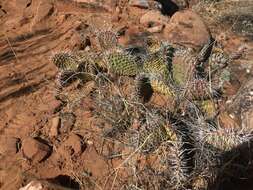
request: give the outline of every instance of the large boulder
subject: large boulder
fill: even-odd
[[[200,16],[196,13],[190,10],[184,10],[176,13],[172,16],[168,24],[166,24],[164,31],[164,37],[169,41],[173,43],[176,43],[188,46],[189,47],[196,47],[194,48],[200,47],[207,43],[210,36],[210,33],[204,22]]]
[[[156,10],[151,10],[149,11],[143,15],[140,19],[140,23],[145,26],[155,26],[160,25],[167,24],[167,23],[169,19],[167,16],[162,15],[160,11]]]

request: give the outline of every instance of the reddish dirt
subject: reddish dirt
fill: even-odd
[[[2,0],[0,12],[0,132],[1,144],[7,143],[0,148],[0,189],[16,190],[25,185],[33,179],[46,180],[53,180],[60,176],[68,176],[78,182],[82,182],[84,189],[109,189],[113,187],[118,190],[122,184],[116,176],[127,176],[122,169],[116,175],[113,169],[122,166],[123,158],[108,159],[104,156],[112,152],[129,151],[119,145],[106,142],[101,138],[99,129],[95,126],[96,122],[91,112],[93,105],[89,97],[85,97],[75,112],[77,119],[74,127],[67,123],[64,129],[59,129],[59,121],[57,112],[61,106],[61,102],[54,98],[55,86],[54,81],[57,69],[49,59],[54,52],[65,50],[74,50],[83,49],[79,32],[85,29],[85,24],[93,23],[94,27],[101,26],[104,22],[111,23],[116,29],[130,28],[121,40],[122,44],[130,43],[130,36],[145,30],[145,27],[139,24],[139,17],[148,11],[138,7],[130,7],[125,10],[116,11],[113,3],[98,4],[91,3],[60,0],[20,0],[14,1]],[[233,67],[237,71],[238,87],[232,86],[227,88],[232,96],[244,81],[249,77],[239,65],[242,61]],[[233,51],[248,39],[234,35],[224,42],[228,51]],[[154,97],[150,100],[163,106],[167,99]],[[249,53],[244,61],[252,60],[253,55]],[[145,162],[152,165],[155,159],[151,158]],[[139,158],[140,165],[145,161]],[[252,48],[252,42],[246,42]],[[114,183],[115,178],[119,182]],[[26,138],[36,138],[31,140]],[[251,75],[253,71],[251,66]]]

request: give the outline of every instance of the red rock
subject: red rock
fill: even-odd
[[[24,157],[28,159],[34,163],[37,163],[42,161],[50,154],[51,150],[51,149],[48,145],[41,142],[33,138],[29,137],[29,138],[23,140],[22,145],[22,150]]]
[[[84,148],[83,150],[84,145],[82,141],[81,137],[79,137],[79,136],[75,134],[71,134],[65,142],[64,140],[64,142],[61,146],[59,150],[59,152],[63,155],[61,156],[67,157],[72,156],[76,156],[80,155],[83,152]]]
[[[210,34],[209,30],[206,26],[201,17],[196,13],[190,10],[182,10],[184,11],[179,11],[174,14],[171,18],[169,22],[166,26],[164,30],[164,38],[173,43],[183,44],[184,45],[192,47],[200,47],[207,43],[210,36]]]
[[[59,116],[55,116],[57,117],[52,118],[51,123],[51,127],[49,132],[49,136],[52,137],[56,137],[58,134],[58,130],[60,126],[60,120]]]
[[[40,22],[41,21],[52,14],[54,11],[54,7],[53,3],[49,2],[51,1],[45,0],[41,0],[36,10],[35,14],[36,14],[34,18],[34,23]]]
[[[141,31],[140,27],[136,26],[133,26],[129,27],[126,31],[126,35],[132,36],[133,35],[139,34]]]
[[[82,160],[84,160],[85,167],[90,169],[91,172],[92,170],[92,176],[95,178],[102,175],[103,176],[108,175],[108,171],[109,167],[105,167],[109,165],[107,164],[108,160],[107,160],[100,154],[98,152],[94,147],[95,146],[88,146],[83,155],[82,153]],[[88,160],[93,160],[95,157],[96,159],[95,163]]]
[[[5,155],[13,155],[17,153],[18,149],[18,145],[19,139],[14,137],[2,136],[0,138],[0,154]]]
[[[81,153],[82,153],[82,149],[83,145],[82,140],[79,136],[75,134],[71,134],[67,140],[64,144],[66,145],[64,146],[70,147],[72,148],[74,152],[73,153],[73,154],[77,154],[77,155]]]
[[[62,102],[59,100],[58,100],[55,98],[53,93],[49,93],[51,94],[46,94],[43,96],[43,100],[41,104],[38,105],[38,108],[39,110],[44,112],[45,111],[50,113],[51,114],[58,112],[61,108],[62,106]]]
[[[48,103],[49,108],[49,112],[51,113],[55,113],[59,111],[61,109],[62,103],[60,100],[53,99],[50,103],[49,105]]]
[[[123,46],[127,46],[131,45],[136,46],[143,46],[144,40],[143,41],[144,37],[144,29],[140,27],[136,26],[132,26],[130,27],[125,31],[125,35],[120,37],[118,40],[118,43]]]
[[[156,26],[166,24],[169,20],[170,19],[166,16],[162,15],[160,11],[156,10],[153,10],[149,11],[140,18],[140,23],[147,27],[150,26]]]

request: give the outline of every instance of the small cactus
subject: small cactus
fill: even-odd
[[[240,145],[246,142],[249,142],[250,139],[252,139],[252,136],[248,130],[239,129],[227,128],[229,129],[223,128],[222,128],[215,130],[208,133],[204,140],[209,144],[218,149],[222,151],[229,151],[236,148]]]
[[[167,157],[168,161],[168,167],[170,179],[170,183],[171,189],[177,190],[184,189],[188,186],[189,180],[188,182],[189,177],[189,173],[190,173],[187,159],[185,156],[185,151],[184,144],[180,138],[176,141],[170,142],[168,145],[168,153]]]
[[[146,40],[146,48],[149,54],[155,53],[160,50],[161,46],[162,42],[161,44],[161,40],[160,40],[156,37],[152,36],[148,36]]]
[[[111,30],[100,30],[102,31],[97,31],[96,36],[98,42],[100,47],[103,51],[108,51],[106,50],[114,49],[117,45],[117,37],[116,33]]]
[[[202,100],[204,101],[200,101],[199,104],[200,109],[205,117],[208,118],[213,118],[217,112],[214,101],[212,100]]]
[[[149,78],[150,83],[154,91],[170,96],[174,96],[175,95],[173,90],[169,84],[169,81],[172,79],[169,64],[167,58],[166,60],[167,57],[160,56],[160,52],[156,54],[150,55],[150,56],[144,63],[143,67],[143,71],[145,74],[147,78]]]
[[[73,55],[72,53],[66,52],[61,52],[56,54],[52,57],[52,61],[57,67],[57,68],[63,71],[70,71],[74,72],[77,71],[79,65],[79,61],[77,56]]]
[[[150,83],[152,88],[153,88],[154,91],[165,95],[171,97],[175,97],[176,95],[176,93],[174,89],[170,86],[164,82],[160,80],[152,79],[151,79]]]
[[[186,87],[186,98],[192,100],[206,100],[212,98],[215,93],[215,91],[210,87],[208,82],[206,80],[200,79],[194,79],[191,81],[189,81],[189,83]]]
[[[225,53],[223,49],[216,47],[214,47],[212,53],[209,58],[209,65],[211,68],[211,72],[213,72],[223,68],[227,66],[230,60],[229,56]]]
[[[134,76],[140,72],[142,67],[141,63],[136,62],[136,60],[134,56],[128,54],[123,52],[122,53],[116,52],[111,53],[107,54],[104,61],[107,66],[109,71],[120,75],[130,76]]]
[[[137,139],[134,140],[137,142],[137,146],[142,146],[141,151],[144,152],[148,153],[153,151],[157,149],[164,140],[168,139],[168,138],[165,127],[164,126],[164,118],[163,118],[159,115],[155,113],[146,113],[146,120],[144,124],[140,127],[140,131],[137,134]]]
[[[215,100],[219,94],[224,82],[230,80],[230,71],[223,68],[233,59],[225,54],[222,48],[214,47],[212,39],[197,53],[185,48],[177,48],[156,38],[148,38],[146,47],[140,47],[140,51],[132,51],[135,47],[124,49],[117,45],[117,35],[110,30],[99,31],[96,35],[101,51],[95,52],[83,51],[72,53],[65,52],[56,54],[52,59],[53,63],[59,68],[58,80],[62,83],[69,74],[81,73],[79,78],[95,80],[94,84],[101,85],[93,91],[92,96],[96,105],[95,116],[110,126],[110,128],[105,129],[103,135],[107,137],[119,139],[126,144],[134,146],[139,153],[154,154],[162,150],[162,155],[158,154],[159,169],[153,168],[155,174],[165,179],[158,182],[161,188],[165,186],[175,190],[188,189],[206,189],[219,177],[220,167],[223,167],[223,154],[237,148],[241,144],[249,142],[252,138],[250,130],[242,130],[234,128],[222,128],[214,121],[216,112]],[[177,101],[179,108],[169,113],[165,110],[149,109],[152,104],[142,104],[134,99],[142,94],[141,90],[147,92],[148,90],[166,95]],[[98,75],[104,72],[127,76],[129,77],[121,77],[120,84],[124,84],[126,78],[129,83],[125,85],[132,85],[130,77],[135,77],[137,93],[133,99],[122,95],[126,92],[121,93],[121,88],[109,80],[106,74]],[[78,91],[77,95],[68,93],[65,101],[73,107],[80,99],[86,95],[84,91]],[[179,63],[173,61],[176,55],[183,60]],[[186,106],[185,110],[181,106]],[[138,125],[134,125],[136,120]],[[173,120],[175,124],[171,124]]]

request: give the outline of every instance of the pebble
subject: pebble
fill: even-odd
[[[19,189],[20,190],[43,190],[43,186],[42,183],[41,183],[38,181],[33,180],[33,181],[30,182],[25,186]]]
[[[159,33],[163,30],[164,26],[162,25],[158,25],[160,26],[155,26],[151,28],[148,28],[147,31],[151,33]]]
[[[54,117],[53,117],[51,121],[51,127],[49,132],[49,136],[52,137],[56,137],[58,135],[58,131],[60,126],[60,117],[58,116]]]

